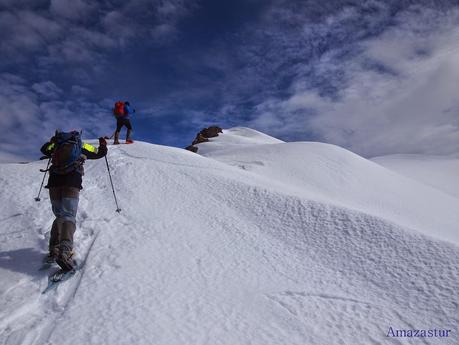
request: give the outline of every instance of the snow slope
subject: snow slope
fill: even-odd
[[[22,157],[5,152],[0,152],[0,163],[19,163],[28,162],[29,160],[23,157]]]
[[[231,151],[235,149],[249,149],[257,147],[259,145],[284,143],[284,142],[276,138],[267,135],[263,133],[249,128],[241,127],[236,127],[228,130],[223,130],[224,134],[214,138],[211,138],[209,142],[198,144],[198,150],[200,155],[205,155],[211,153],[215,155],[215,153],[223,153],[228,150]]]
[[[407,155],[393,155],[376,157],[371,160],[403,175],[417,180],[440,190],[455,197],[459,198],[459,157],[445,156]]]
[[[76,276],[51,293],[41,294],[46,285],[47,272],[37,271],[46,248],[47,236],[52,220],[48,197],[44,194],[40,203],[34,201],[42,177],[38,171],[45,162],[25,164],[0,164],[0,319],[0,344],[368,344],[458,344],[459,250],[454,232],[456,198],[404,177],[335,146],[315,143],[283,143],[248,129],[236,128],[198,147],[203,156],[179,149],[138,142],[133,145],[110,146],[108,156],[122,212],[116,215],[104,160],[87,162],[75,241],[77,257],[84,265]],[[390,327],[401,329],[423,328],[452,329],[450,338],[403,339],[385,337]],[[421,201],[426,192],[430,203]]]
[[[289,194],[363,212],[377,216],[422,233],[459,244],[459,199],[431,187],[395,173],[338,146],[311,142],[284,143],[280,144],[274,141],[264,140],[264,134],[260,138],[257,146],[233,145],[235,136],[245,136],[248,130],[251,139],[258,133],[250,129],[237,129],[225,131],[225,136],[212,139],[210,143],[199,144],[199,153],[227,164],[238,167],[252,173],[259,181],[263,178],[265,187],[288,192]]]

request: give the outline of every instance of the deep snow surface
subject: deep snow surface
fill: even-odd
[[[132,145],[110,146],[108,156],[122,213],[116,214],[104,160],[87,161],[75,240],[77,257],[84,265],[76,276],[51,293],[40,295],[47,282],[47,272],[37,271],[47,246],[47,233],[53,220],[47,194],[38,204],[34,200],[42,178],[39,170],[45,162],[25,164],[0,164],[0,344],[321,344],[458,344],[457,327],[459,319],[459,252],[457,231],[459,198],[399,174],[335,146],[316,143],[286,143],[249,129],[235,127],[209,143],[199,144],[201,156],[184,150],[138,142]],[[400,329],[424,328],[451,329],[454,333],[447,339],[395,339],[386,337],[389,327]]]
[[[413,155],[402,155],[392,155],[373,158],[372,161],[397,172],[403,175],[417,180],[440,190],[455,197],[459,198],[459,158],[452,156],[439,156]]]

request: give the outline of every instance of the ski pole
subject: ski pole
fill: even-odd
[[[38,195],[35,199],[35,201],[39,202],[41,200],[40,197],[41,192],[46,176],[47,173],[49,169],[50,161],[51,163],[51,158],[49,158],[45,172],[43,178],[39,191]]]
[[[115,136],[116,130],[115,133],[114,131],[110,137],[106,136],[108,135],[104,136],[104,139],[108,140],[113,138],[114,134]]]
[[[120,213],[121,211],[121,209],[119,208],[117,200],[116,195],[114,188],[112,179],[108,162],[107,156],[105,155],[106,166],[107,166],[109,176],[111,184],[111,186],[113,193],[115,201],[117,207],[116,212]]]

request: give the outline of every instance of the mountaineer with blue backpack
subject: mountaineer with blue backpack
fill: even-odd
[[[71,271],[74,269],[73,252],[73,236],[76,229],[76,217],[79,199],[79,193],[82,188],[82,177],[84,174],[83,165],[86,159],[100,159],[107,155],[107,144],[104,138],[99,138],[99,146],[97,149],[93,146],[81,141],[81,133],[77,131],[67,132],[60,132],[56,131],[55,135],[46,143],[42,146],[41,151],[50,161],[51,165],[47,171],[49,171],[49,178],[46,188],[48,188],[53,212],[56,217],[52,225],[49,243],[49,253],[47,259],[49,263],[55,262],[61,267],[63,271]]]

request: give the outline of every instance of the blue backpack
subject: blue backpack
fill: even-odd
[[[74,171],[83,172],[84,155],[82,155],[82,145],[81,134],[75,130],[71,132],[57,132],[53,141],[55,145],[51,161],[52,165],[50,170],[53,173],[65,175]]]

